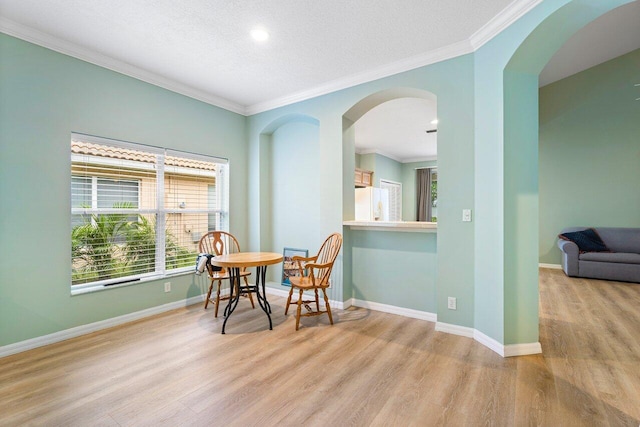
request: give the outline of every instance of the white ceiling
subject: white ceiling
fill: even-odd
[[[367,0],[280,0],[258,1],[204,0],[0,0],[0,30],[4,32],[243,114],[251,114],[472,51],[542,0]],[[271,34],[267,43],[256,43],[249,35],[254,26],[262,26]]]
[[[399,98],[381,104],[365,113],[360,119],[355,122],[355,138],[356,152],[362,154],[377,153],[403,163],[437,158],[437,133],[426,134],[426,130],[436,129],[438,125],[434,125],[430,122],[437,118],[436,103],[430,100],[415,98]]]
[[[201,0],[0,0],[0,31],[242,114],[252,114],[463,54],[472,52],[542,0],[402,0],[281,0],[257,1]],[[362,118],[357,125],[356,145],[359,151],[379,151],[403,161],[432,157],[437,134],[425,134],[436,106],[417,98],[380,105]],[[640,0],[611,12],[581,30],[555,55],[540,76],[540,84],[545,85],[640,47]],[[267,43],[256,43],[248,34],[257,25],[271,33]]]
[[[356,151],[364,153],[375,152],[402,162],[430,159],[437,157],[437,133],[427,135],[425,129],[433,128],[425,118],[437,115],[435,101],[410,98],[404,98],[382,104],[371,110],[355,123],[356,131],[355,137]],[[542,71],[539,78],[539,86],[544,86],[640,48],[640,0],[620,7],[596,19],[573,35],[556,53]]]
[[[615,9],[588,24],[571,37],[556,53],[542,71],[539,78],[539,85],[544,86],[640,48],[640,1],[636,1]]]

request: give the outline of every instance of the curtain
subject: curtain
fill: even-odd
[[[417,194],[416,198],[417,204],[417,216],[416,214],[417,221],[431,221],[432,215],[431,185],[432,183],[431,179],[432,173],[431,168],[417,169]]]

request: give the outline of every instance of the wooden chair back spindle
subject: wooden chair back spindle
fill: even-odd
[[[329,281],[333,266],[342,245],[342,236],[337,233],[333,233],[323,242],[316,256],[308,257],[294,257],[293,260],[298,263],[298,267],[301,275],[289,277],[291,287],[287,301],[285,311],[285,316],[291,304],[297,304],[296,317],[296,330],[299,330],[300,316],[314,316],[327,313],[331,325],[333,323],[333,319],[329,302],[326,290],[330,285]],[[303,295],[304,291],[313,291],[315,295],[315,300],[304,300]],[[324,299],[325,309],[320,309],[318,290],[322,290]],[[296,289],[299,293],[297,301],[292,301],[293,293]],[[303,304],[309,312],[302,314],[302,308]],[[309,303],[315,303],[315,310],[311,309]],[[309,276],[304,276],[304,270],[308,270]],[[304,268],[302,262],[304,262]]]
[[[222,231],[211,231],[202,236],[199,242],[199,252],[217,256],[236,253],[240,252],[239,244],[236,238],[232,234]],[[226,297],[220,297],[222,279],[229,279],[229,275],[225,268],[218,271],[214,271],[212,266],[207,263],[207,268],[210,280],[211,281],[205,302],[205,310],[210,302],[215,304],[215,317],[217,317],[219,304],[221,300],[229,299]],[[243,267],[241,275],[248,286],[247,277],[250,274]],[[217,291],[213,300],[212,298],[212,291],[215,282],[217,282]],[[250,292],[248,295],[253,308],[255,306]]]

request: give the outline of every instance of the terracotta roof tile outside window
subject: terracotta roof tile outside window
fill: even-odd
[[[71,152],[75,154],[88,155],[124,160],[138,161],[148,163],[155,163],[155,155],[136,150],[97,144],[75,140],[71,141]],[[215,163],[170,156],[166,156],[165,161],[165,165],[180,167],[212,171],[216,170]]]

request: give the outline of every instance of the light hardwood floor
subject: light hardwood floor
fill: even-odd
[[[251,311],[249,302],[243,300],[227,324],[227,336],[219,334],[223,319],[197,305],[23,353],[0,359],[0,425],[95,426],[165,425],[310,426],[421,426],[440,425],[463,426],[489,425],[508,426],[640,426],[640,285],[568,278],[559,270],[540,270],[540,337],[544,355],[504,359],[471,339],[435,332],[433,323],[357,308],[334,312],[336,324],[329,327],[327,317],[302,319],[300,331],[294,332],[294,316],[283,316],[285,299],[270,297],[274,313],[274,330],[269,332],[266,318],[259,308]]]

